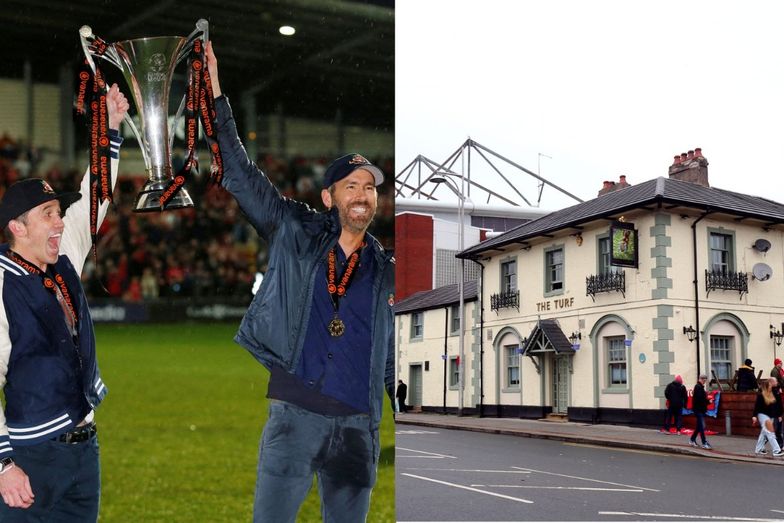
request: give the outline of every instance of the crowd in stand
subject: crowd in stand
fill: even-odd
[[[122,176],[115,190],[115,202],[99,232],[96,252],[88,257],[82,277],[88,296],[120,298],[130,302],[175,297],[234,297],[250,299],[257,272],[266,272],[267,248],[244,218],[233,198],[220,187],[208,187],[204,180],[192,179],[186,186],[195,203],[194,208],[162,212],[133,213],[132,209],[136,195],[146,178],[142,176]],[[320,195],[322,177],[330,159],[297,157],[288,161],[267,154],[258,163],[283,195],[307,203],[315,209],[323,210]],[[83,171],[64,171],[56,167],[40,172],[22,173],[17,164],[21,151],[12,152],[13,142],[7,140],[6,145],[0,140],[0,189],[28,175],[41,177],[49,181],[56,192],[76,190]],[[393,248],[394,218],[392,183],[394,173],[392,159],[376,159],[375,163],[384,170],[388,181],[379,193],[378,213],[371,231],[387,249]]]

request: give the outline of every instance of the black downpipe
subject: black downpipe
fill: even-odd
[[[484,337],[483,333],[484,317],[483,299],[484,273],[485,266],[476,260],[472,259],[470,260],[472,261],[480,266],[480,288],[477,290],[480,313],[480,358],[479,366],[480,370],[480,393],[479,416],[480,418],[484,416],[484,398],[483,387],[484,383],[483,376],[484,346]]]
[[[706,217],[712,212],[707,211],[691,224],[692,231],[693,249],[693,270],[694,300],[696,328],[697,332],[695,337],[696,345],[697,379],[701,373],[700,346],[700,315],[698,283],[697,241],[696,224]]]
[[[448,335],[449,313],[449,309],[448,305],[445,309],[445,326],[444,347],[443,366],[444,370],[443,377],[444,375],[443,384],[443,402],[442,415],[447,413],[447,365],[448,361],[447,348]]]

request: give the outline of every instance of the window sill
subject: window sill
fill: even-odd
[[[629,390],[628,387],[622,386],[617,386],[615,387],[611,387],[603,389],[601,390],[602,394],[629,394]]]
[[[513,387],[506,387],[501,389],[502,394],[503,393],[518,393],[522,390],[521,389],[518,385]]]

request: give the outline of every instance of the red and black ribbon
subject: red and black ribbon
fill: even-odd
[[[189,55],[188,64],[190,75],[186,96],[186,102],[184,112],[186,143],[186,159],[182,168],[169,183],[159,199],[161,211],[168,203],[182,188],[187,178],[194,169],[198,170],[197,140],[198,134],[198,121],[201,120],[203,130],[212,155],[210,183],[219,185],[223,175],[223,162],[217,139],[217,131],[215,127],[215,121],[216,115],[210,77],[206,67],[204,45],[202,39],[196,39]]]
[[[363,242],[358,249],[351,254],[347,259],[346,268],[340,278],[337,278],[337,273],[336,264],[337,254],[336,247],[333,247],[328,254],[327,279],[327,289],[331,298],[335,312],[337,313],[339,308],[339,299],[345,295],[355,275],[359,260],[361,250],[367,244]]]
[[[90,210],[90,230],[94,251],[98,229],[98,209],[100,204],[106,201],[113,201],[110,166],[110,144],[107,99],[107,88],[103,73],[95,61],[95,71],[91,67],[86,58],[79,73],[79,85],[77,93],[76,106],[77,114],[88,116],[90,138],[89,142]],[[90,53],[95,56],[102,56],[109,46],[101,39],[96,37],[89,47]]]
[[[14,251],[10,250],[6,252],[6,256],[32,274],[38,275],[41,278],[44,288],[53,294],[60,304],[66,317],[66,321],[73,327],[74,332],[78,332],[78,318],[71,294],[63,277],[55,271],[54,267],[50,265],[49,270],[50,274],[43,271],[37,266],[30,262]],[[60,296],[58,298],[58,289]]]

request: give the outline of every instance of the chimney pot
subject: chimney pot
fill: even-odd
[[[677,165],[681,162],[681,158],[680,155],[675,155],[673,165]]]
[[[670,179],[674,179],[704,186],[705,187],[710,187],[708,176],[708,160],[703,156],[701,148],[695,148],[685,153],[681,153],[680,158],[675,157],[675,163],[668,168]]]
[[[626,175],[620,175],[619,179],[620,181],[620,183],[625,184],[626,182]]]

